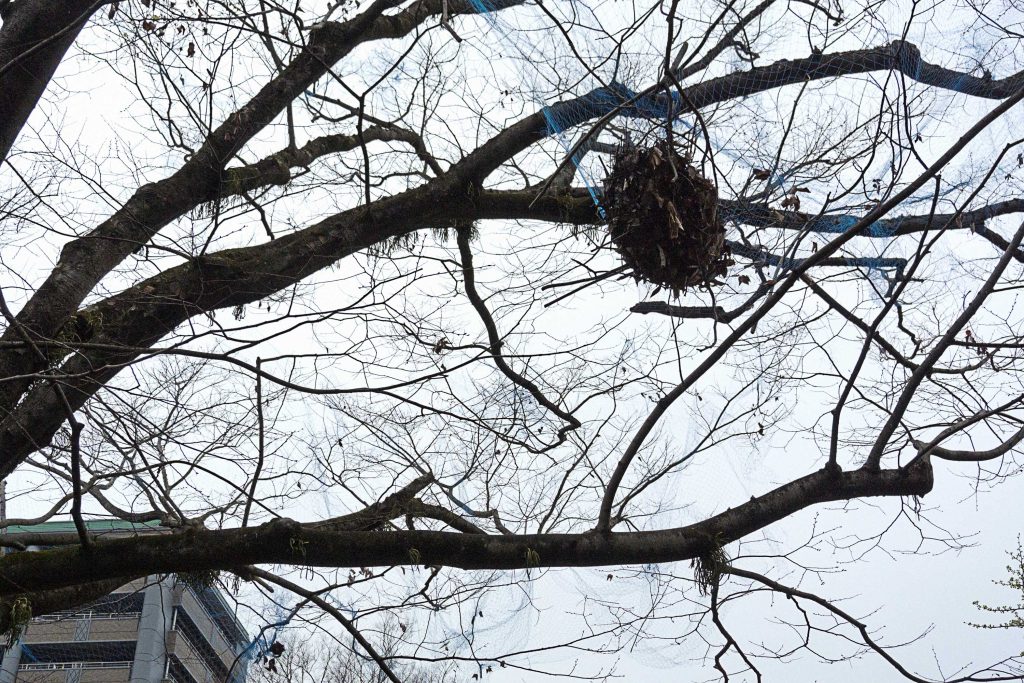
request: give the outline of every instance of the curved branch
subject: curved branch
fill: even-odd
[[[401,681],[383,658],[355,626],[352,621],[344,616],[339,610],[316,593],[306,589],[288,580],[255,567],[248,567],[243,570],[239,570],[238,574],[244,578],[257,577],[286,589],[308,600],[335,618],[362,648],[367,652],[387,678],[395,683],[401,683]]]
[[[760,583],[773,590],[789,597],[798,597],[817,604],[856,628],[865,644],[884,659],[905,678],[916,683],[934,683],[928,679],[921,678],[907,669],[884,648],[873,639],[865,624],[831,602],[811,593],[787,586],[755,572],[728,565],[721,567],[721,573],[744,578]],[[978,678],[972,675],[953,679],[944,679],[943,683],[966,683],[970,681],[1003,681],[1020,680],[1020,676],[1014,676]]]
[[[536,401],[568,424],[559,430],[556,445],[564,442],[567,432],[577,429],[583,424],[574,415],[547,398],[537,385],[511,368],[501,353],[502,340],[496,325],[483,299],[476,290],[472,251],[469,244],[471,229],[466,223],[460,223],[457,227],[457,240],[462,266],[466,294],[484,324],[488,336],[489,350],[496,366],[514,384],[526,390]]]
[[[353,150],[373,141],[396,141],[408,143],[422,160],[429,165],[436,175],[443,175],[443,170],[428,152],[420,136],[406,129],[396,126],[373,126],[362,131],[362,136],[340,134],[323,136],[311,140],[298,149],[285,148],[253,164],[225,170],[218,198],[225,198],[242,194],[271,185],[285,185],[292,180],[292,168],[307,167],[316,160],[325,156]]]
[[[947,449],[915,440],[914,445],[920,452],[929,454],[940,459],[957,462],[982,462],[998,458],[1009,452],[1024,440],[1024,428],[1021,428],[1008,439],[997,446],[990,449],[980,451],[958,450]]]

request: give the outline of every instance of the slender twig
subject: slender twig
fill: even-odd
[[[773,590],[792,598],[801,598],[819,605],[856,628],[865,644],[884,659],[905,678],[916,683],[933,683],[928,679],[922,678],[909,671],[884,648],[873,639],[865,624],[831,602],[814,594],[782,584],[758,573],[729,565],[721,568],[722,573],[744,578],[760,583]],[[1002,681],[1021,680],[1020,675],[977,678],[974,675],[947,680],[943,683],[965,683],[969,681]]]
[[[257,486],[264,463],[265,455],[265,423],[263,411],[262,386],[262,376],[260,372],[261,358],[256,359],[256,406],[258,430],[258,457],[256,467],[243,514],[242,527],[247,526],[251,508],[256,492]]]
[[[316,593],[285,579],[264,570],[254,567],[247,567],[245,572],[280,586],[308,600],[335,618],[353,638],[370,656],[388,679],[394,683],[401,683],[401,679],[393,671],[385,660],[355,626],[353,622],[342,614],[338,609]]]

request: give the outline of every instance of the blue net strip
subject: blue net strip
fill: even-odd
[[[581,96],[552,103],[538,102],[545,124],[545,134],[558,142],[603,218],[601,183],[594,178],[583,161],[589,150],[587,145],[570,145],[567,132],[588,122],[613,116],[617,119],[649,121],[648,131],[657,130],[656,126],[679,126],[687,134],[694,133],[694,124],[688,121],[691,107],[704,108],[713,103],[732,100],[787,85],[860,73],[887,72],[886,84],[912,81],[961,94],[986,96],[987,79],[953,71],[924,62],[918,49],[911,44],[896,40],[889,45],[857,51],[850,55],[825,55],[803,59],[799,68],[785,60],[766,66],[713,78],[686,88],[687,98],[671,88],[660,86],[638,91],[617,80],[610,80]],[[795,173],[779,167],[777,158],[766,171],[761,201],[749,204],[746,211],[739,201],[723,201],[722,217],[727,221],[771,227],[773,222],[760,220],[765,210],[769,210],[766,198],[774,191],[799,182]],[[492,0],[468,0],[478,15],[485,19],[504,47],[522,58],[521,64],[527,65],[538,51],[530,38],[532,31],[520,31],[502,21]],[[871,270],[892,267],[893,260],[880,255],[888,248],[884,245],[898,234],[903,218],[880,219],[862,229],[860,234],[883,243],[876,256],[858,257],[858,262]],[[848,233],[860,219],[854,215],[827,215],[807,218],[798,229],[825,235]],[[723,154],[740,167],[751,167],[752,161],[712,140],[708,140],[715,148],[707,151],[714,155]],[[897,174],[900,160],[893,158],[885,166]],[[777,264],[785,267],[789,263],[784,259]]]

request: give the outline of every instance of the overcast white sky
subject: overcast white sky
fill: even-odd
[[[990,582],[1005,577],[1006,552],[1017,546],[1024,489],[1018,479],[990,487],[974,465],[937,463],[935,490],[923,500],[919,534],[908,514],[888,528],[907,501],[865,501],[808,510],[726,549],[732,555],[782,554],[799,549],[813,531],[833,530],[814,547],[798,551],[792,559],[821,573],[802,573],[794,563],[745,557],[738,564],[828,598],[866,621],[881,644],[913,643],[892,653],[917,674],[930,678],[988,664],[1024,650],[1022,631],[972,629],[966,622],[987,620],[971,602],[1007,603],[1019,596]],[[4,231],[0,251],[0,284],[16,304],[23,283],[38,284],[68,233],[85,231],[141,182],[161,177],[181,159],[163,155],[162,142],[134,93],[93,56],[78,52],[62,66],[47,102],[22,134],[23,150],[49,147],[83,165],[82,177],[57,186],[39,213],[54,232]],[[596,604],[606,600],[641,613],[657,604],[647,635],[623,638],[621,652],[603,656],[567,648],[515,660],[544,670],[585,674],[611,670],[626,681],[713,680],[708,647],[696,636],[672,643],[690,627],[677,581],[666,590],[651,574],[690,575],[688,562],[673,566],[548,571],[525,586],[494,589],[483,598],[475,643],[452,642],[463,656],[545,645],[584,634],[583,610],[604,624],[609,614]],[[784,421],[762,441],[733,441],[705,455],[646,497],[645,503],[662,499],[670,509],[642,523],[651,528],[694,522],[807,472],[821,457],[820,435],[810,432],[838,390],[828,383],[785,396]],[[538,35],[520,32],[534,20],[523,14],[506,14],[495,24],[460,19],[456,27],[467,42],[447,67],[460,76],[438,105],[449,126],[467,141],[492,134],[457,97],[475,89],[480,101],[493,103],[507,80],[542,90],[553,66],[492,59],[515,50],[530,57],[565,47],[553,31]],[[538,346],[570,345],[591,334],[598,319],[616,319],[649,291],[626,280],[594,288],[545,313],[535,305],[533,328],[544,334]],[[957,307],[996,252],[988,244],[969,237],[941,244],[927,274],[947,280],[920,295],[919,306]],[[960,33],[967,10],[945,2],[914,24],[910,34],[929,60],[963,69],[970,55],[985,55],[984,35]],[[734,635],[769,648],[793,646],[793,632],[776,620],[800,618],[783,596],[762,594],[727,605],[721,614]],[[818,681],[899,680],[892,668],[872,653],[852,662],[825,664],[801,651],[783,662],[759,661],[767,680]],[[916,124],[926,134],[920,149],[933,157],[993,104],[916,88],[912,92],[935,100]],[[540,244],[547,236],[534,226],[482,224],[477,267],[495,290],[516,275],[506,253],[522,243]],[[721,165],[734,175],[756,166],[780,131],[754,132],[727,119],[713,129]],[[724,364],[705,383],[708,398],[687,397],[663,420],[663,442],[689,446],[698,438],[690,412],[716,404],[713,388],[735,388],[743,371]],[[877,104],[871,75],[812,95],[801,116],[819,116],[831,101],[855,118]],[[331,187],[271,210],[282,226],[300,225],[347,204],[361,189]],[[1020,134],[1018,110],[991,129],[953,167],[966,173],[988,152]],[[363,262],[318,275],[313,281],[330,284],[298,301],[307,311],[332,307],[348,277],[358,277]],[[789,32],[792,25],[780,11],[762,29],[780,34],[760,63],[807,55],[807,41]],[[282,413],[282,428],[329,432],[332,411],[322,406],[293,401]],[[672,344],[669,320],[634,316],[617,331],[619,341],[636,335],[653,349]],[[336,493],[299,498],[281,512],[303,520],[336,513],[352,499]],[[911,3],[883,4],[868,42],[881,45],[901,35]],[[344,77],[369,81],[397,47],[367,49],[338,68]],[[496,127],[545,103],[535,94],[519,91],[506,112],[490,115]],[[742,104],[749,111],[788,112],[795,87]],[[260,349],[259,355],[320,349],[322,341],[290,335]],[[31,516],[48,506],[47,497],[14,495],[9,516]],[[241,220],[214,244],[235,247],[258,240]],[[908,255],[913,246],[860,240],[861,254]],[[821,350],[786,361],[808,374],[830,369]],[[625,83],[639,86],[653,72],[639,56],[623,68]],[[551,679],[517,670],[497,668],[483,680],[530,682]],[[454,610],[432,617],[434,633],[465,630]],[[858,344],[834,339],[827,350],[840,365],[856,355]],[[627,14],[626,3],[604,3],[594,8],[608,26]],[[151,267],[134,263],[103,286],[115,290]],[[93,54],[110,45],[102,31],[86,29],[81,45]],[[676,333],[689,341],[711,336],[709,323],[690,322]],[[251,154],[280,147],[279,126],[252,144]],[[822,657],[851,653],[850,642],[818,640]],[[1015,56],[991,52],[995,77],[1004,77]],[[637,39],[656,53],[663,30],[659,24]],[[468,337],[477,333],[465,308],[454,306],[444,313],[450,321],[465,316]],[[560,150],[556,140],[526,161],[536,165]],[[191,226],[177,226],[159,240],[178,245]],[[851,285],[850,301],[871,302],[865,284]],[[584,32],[580,50],[601,51],[603,42]],[[381,101],[399,97],[408,86],[398,77]],[[999,299],[992,317],[1010,313],[1012,292]],[[959,537],[967,548],[940,553],[947,536]],[[12,159],[20,171],[39,169],[26,154]],[[0,171],[0,188],[16,187],[18,183],[6,167]],[[423,247],[430,254],[452,253],[452,242]],[[11,484],[15,494],[38,480],[21,479]],[[250,310],[247,323],[277,315]],[[1006,235],[1015,223],[1000,220],[992,226]],[[637,417],[646,405],[637,397],[629,410]],[[101,190],[83,177],[111,179]],[[302,449],[304,434],[281,447]],[[853,36],[833,49],[859,47]],[[344,605],[352,596],[340,590],[336,598]],[[130,62],[119,54],[117,68],[126,69]],[[863,541],[885,531],[880,544]],[[853,422],[873,419],[866,413],[849,418]],[[428,281],[420,290],[428,296],[435,285]],[[725,62],[714,73],[739,66]],[[555,5],[564,14],[574,4]],[[1020,467],[1009,462],[1002,474]],[[849,626],[839,632],[855,638]]]

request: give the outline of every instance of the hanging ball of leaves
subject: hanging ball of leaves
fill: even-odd
[[[719,215],[717,188],[692,165],[691,160],[676,153],[666,141],[645,149],[623,147],[615,157],[613,168],[605,182],[604,202],[611,239],[635,278],[670,290],[677,296],[690,287],[707,287],[719,283],[716,278],[725,275],[732,262],[724,242],[725,228]]]

